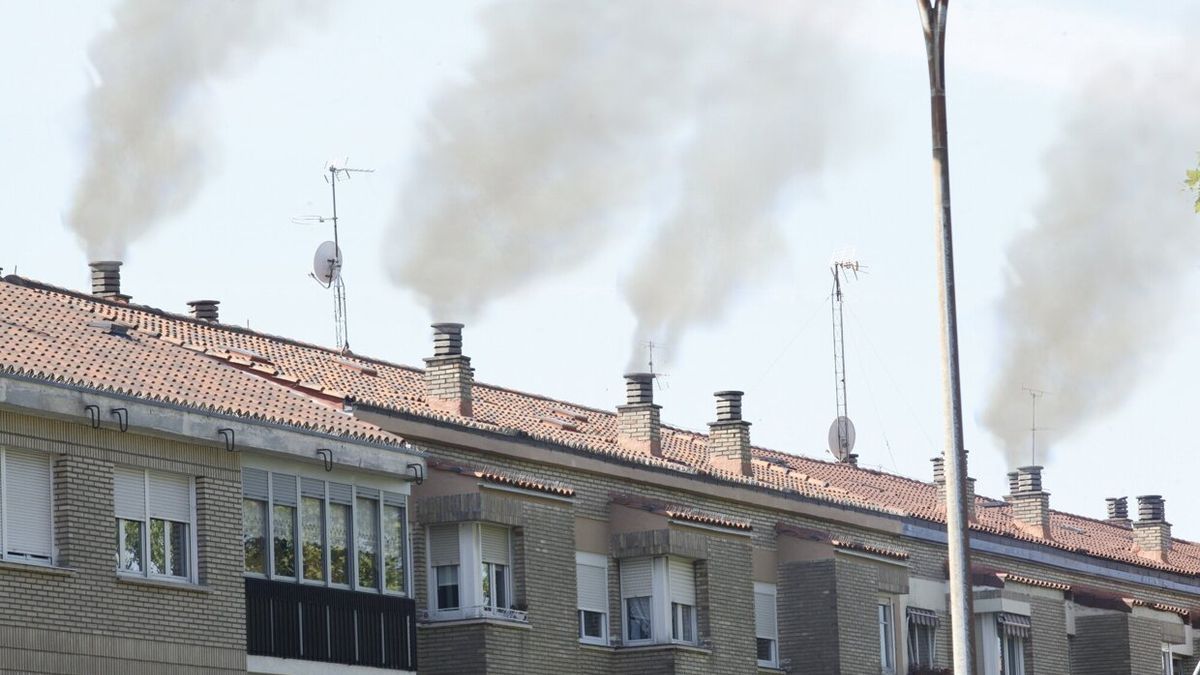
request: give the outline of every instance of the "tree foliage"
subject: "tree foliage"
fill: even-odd
[[[1185,180],[1185,187],[1196,194],[1195,211],[1200,214],[1200,167],[1188,170]]]

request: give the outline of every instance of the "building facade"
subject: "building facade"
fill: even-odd
[[[0,669],[39,672],[275,672],[567,673],[944,673],[949,663],[943,476],[937,459],[925,481],[754,447],[739,391],[718,391],[708,434],[663,425],[649,373],[625,376],[626,398],[613,410],[600,410],[476,382],[459,324],[436,324],[432,354],[418,370],[219,324],[214,302],[195,303],[190,318],[132,304],[112,282],[85,295],[10,276],[0,286],[5,328],[0,340],[0,536],[5,541],[0,583],[13,600],[0,615]],[[982,675],[1191,675],[1197,666],[1193,635],[1200,598],[1200,545],[1172,538],[1162,498],[1138,496],[1135,520],[1125,498],[1110,498],[1103,518],[1052,511],[1041,467],[1024,467],[1009,475],[1009,494],[1000,500],[971,495],[976,671]]]

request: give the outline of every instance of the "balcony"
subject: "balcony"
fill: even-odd
[[[407,598],[251,578],[246,578],[245,584],[247,639],[247,654],[414,671],[417,665],[415,601]]]

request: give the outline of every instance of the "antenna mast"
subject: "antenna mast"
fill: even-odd
[[[1036,414],[1038,398],[1043,397],[1047,392],[1043,390],[1036,389],[1031,387],[1023,386],[1022,389],[1030,394],[1031,402],[1030,450],[1031,454],[1031,465],[1037,465],[1036,456],[1036,432],[1040,429],[1037,425],[1037,419]]]
[[[848,461],[854,444],[854,432],[853,425],[848,417],[845,358],[842,279],[852,273],[856,279],[860,269],[865,269],[858,261],[848,258],[837,258],[832,263],[830,269],[833,280],[833,288],[831,296],[831,305],[834,357],[835,395],[836,413],[833,428],[830,433],[830,450],[839,461]]]

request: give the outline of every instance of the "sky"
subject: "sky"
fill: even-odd
[[[485,17],[524,9],[520,3],[459,2],[397,3],[350,0],[279,21],[261,52],[201,81],[184,103],[202,125],[203,181],[186,206],[154,221],[124,252],[123,290],[141,303],[183,313],[190,299],[219,298],[223,321],[323,345],[334,344],[332,296],[307,277],[316,245],[331,237],[326,225],[293,222],[303,215],[329,215],[325,162],[348,157],[350,165],[375,170],[338,185],[350,345],[359,354],[414,366],[431,353],[429,322],[436,318],[421,296],[388,271],[409,254],[394,230],[428,134],[447,92],[464,85],[487,52]],[[835,47],[845,79],[842,126],[852,131],[824,137],[829,159],[790,186],[772,214],[782,235],[771,260],[737,262],[757,268],[724,305],[656,354],[662,417],[668,424],[702,431],[715,416],[713,391],[740,388],[755,444],[826,459],[826,437],[835,411],[829,265],[835,255],[852,255],[866,270],[845,284],[847,391],[861,465],[928,480],[943,434],[937,287],[924,44],[914,3],[890,0],[854,0],[843,13],[813,19],[812,30]],[[1113,65],[1169,60],[1186,51],[1184,24],[1196,16],[1185,1],[1157,3],[1153,14],[1136,2],[961,0],[950,9],[947,56],[951,171],[966,447],[979,494],[1006,494],[1007,448],[982,423],[994,385],[1003,380],[1006,326],[999,307],[1012,271],[1007,251],[1035,226],[1052,177],[1051,150],[1077,136],[1080,105],[1121,107],[1131,81],[1114,74]],[[6,21],[0,27],[0,145],[6,152],[0,268],[81,291],[88,287],[87,254],[68,223],[91,146],[86,97],[101,81],[88,46],[113,25],[113,3],[5,2]],[[659,239],[652,213],[667,199],[651,191],[640,217],[632,217],[588,257],[517,285],[469,316],[463,341],[480,381],[610,410],[621,402],[631,343],[646,340],[622,291],[636,265],[670,264],[676,247]],[[1200,356],[1189,337],[1198,331],[1196,260],[1186,256],[1148,295],[1173,301],[1147,304],[1153,320],[1138,323],[1146,348],[1109,406],[1057,439],[1054,419],[1038,418],[1054,447],[1039,457],[1052,507],[1102,519],[1106,497],[1162,494],[1177,537],[1200,538],[1200,514],[1190,505],[1196,440],[1188,422]],[[1047,253],[1044,264],[1070,267],[1083,253],[1064,247]],[[1180,140],[1179,183],[1200,139]],[[1049,286],[1038,291],[1070,303],[1081,289]],[[1106,83],[1100,99],[1080,99],[1084,82]],[[814,93],[779,82],[803,101]],[[1149,242],[1170,251],[1173,241]]]

